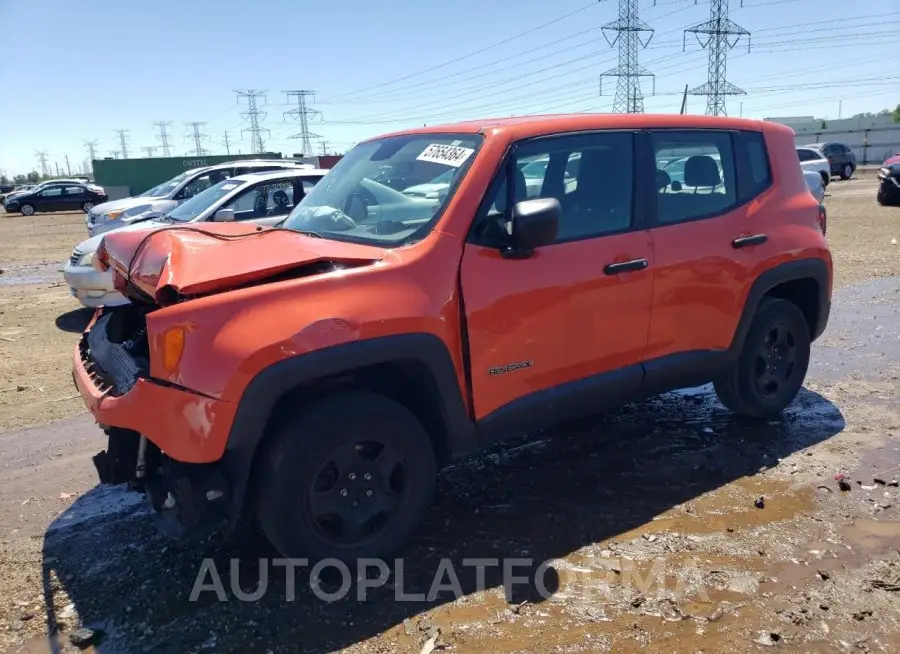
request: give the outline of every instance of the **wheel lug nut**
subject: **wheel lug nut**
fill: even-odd
[[[367,498],[369,498],[373,497],[374,493],[371,489],[369,490],[367,490],[365,494]]]
[[[340,495],[343,497],[347,497],[348,493],[347,489],[341,489],[340,491]]]
[[[369,481],[371,481],[372,477],[371,473],[366,473],[364,476],[364,480]]]
[[[354,480],[356,479],[356,474],[351,472],[348,476],[349,480],[353,481]]]
[[[358,507],[358,501],[354,500],[352,503],[353,508],[354,507]]]

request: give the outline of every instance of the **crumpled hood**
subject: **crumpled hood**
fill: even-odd
[[[261,228],[257,225],[245,223],[203,223],[168,227],[148,232],[144,230],[116,230],[105,235],[98,250],[97,263],[103,270],[110,266],[142,293],[161,304],[171,304],[180,296],[194,296],[229,290],[296,270],[301,276],[303,268],[311,268],[316,264],[330,264],[357,266],[375,263],[383,257],[384,251],[377,247],[353,244],[306,236],[284,229]],[[131,288],[120,288],[117,282],[117,289],[132,297],[137,297]]]

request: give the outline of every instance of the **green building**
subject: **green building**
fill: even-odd
[[[126,159],[106,159],[93,161],[94,182],[105,188],[111,200],[139,194],[187,170],[238,160],[251,159],[283,159],[281,153],[265,153],[263,154],[229,155],[215,155]]]

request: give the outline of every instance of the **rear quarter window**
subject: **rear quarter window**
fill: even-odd
[[[739,169],[738,170],[740,203],[746,202],[762,192],[772,184],[772,177],[768,154],[764,137],[760,132],[742,132],[737,140]]]

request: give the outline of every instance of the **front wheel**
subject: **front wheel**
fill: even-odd
[[[87,201],[82,204],[82,211],[87,214],[94,207],[94,203],[90,201]]]
[[[840,175],[842,180],[849,180],[853,173],[853,167],[849,164],[845,164],[842,168]]]
[[[348,563],[363,558],[384,558],[399,549],[415,530],[430,504],[437,468],[431,439],[419,420],[403,406],[383,396],[366,392],[345,392],[317,401],[284,422],[274,435],[253,475],[257,485],[256,504],[260,527],[278,551],[285,557],[308,557],[314,561],[331,557]]]
[[[715,393],[724,405],[737,414],[754,418],[773,418],[793,401],[802,386],[809,363],[811,342],[810,329],[802,312],[795,304],[786,300],[766,297],[762,300],[752,321],[737,362],[725,376],[714,382]]]
[[[23,204],[20,208],[20,213],[25,216],[31,216],[35,213],[35,209],[33,205],[29,204]]]

